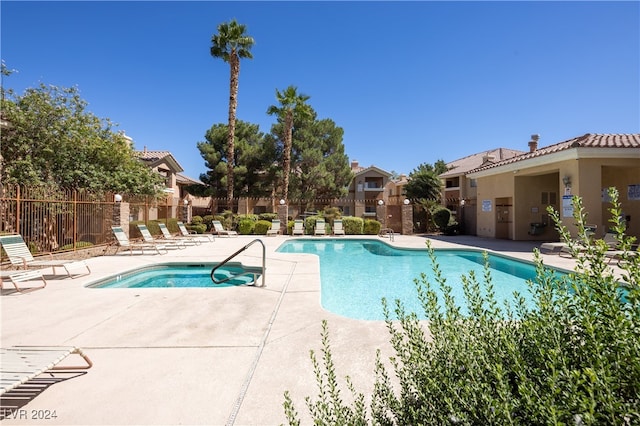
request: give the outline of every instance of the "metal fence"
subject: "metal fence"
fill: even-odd
[[[98,194],[83,190],[60,190],[56,188],[25,186],[0,186],[0,233],[20,233],[34,254],[73,251],[92,245],[97,246],[111,243],[113,239],[111,226],[114,222],[125,225],[121,221],[120,210],[113,193]],[[168,194],[163,198],[124,196],[129,208],[129,221],[141,221],[147,223],[151,220],[159,220],[167,222],[171,219],[188,221],[193,215],[216,214],[228,209],[227,200],[211,198],[203,205],[197,208],[194,198],[190,201]],[[269,198],[240,198],[233,200],[231,208],[239,214],[249,213],[275,212],[280,200]],[[400,227],[400,213],[392,204],[400,204],[400,199],[391,201],[386,217],[381,219],[386,223],[386,227],[393,225]],[[306,214],[309,206],[308,202],[288,200],[288,217],[296,217]],[[326,199],[313,202],[315,209],[321,209],[328,206],[342,207],[355,201],[351,199]],[[365,216],[376,218],[376,199],[357,200],[365,209]]]
[[[110,226],[113,221],[115,206],[114,193],[97,194],[81,190],[63,190],[40,187],[10,186],[0,186],[0,233],[20,233],[33,253],[72,251],[91,245],[103,245],[109,243],[113,238]],[[130,204],[140,213],[141,220],[148,220],[149,207],[153,206],[166,215],[176,211],[175,207],[167,209],[167,205],[177,205],[177,200],[170,197],[162,201],[148,197],[129,197]]]

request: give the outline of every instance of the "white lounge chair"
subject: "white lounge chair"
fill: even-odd
[[[345,232],[343,227],[343,223],[341,219],[335,219],[333,223],[333,234],[337,236],[340,235],[344,236]]]
[[[275,218],[272,222],[271,228],[268,230],[266,236],[277,236],[280,232],[280,220],[276,219]]]
[[[55,370],[69,370],[88,369],[92,367],[93,363],[83,351],[76,347],[49,347],[25,346],[23,347],[0,348],[0,358],[2,362],[0,366],[0,384],[1,386],[0,395],[30,381],[39,375],[48,371]],[[72,354],[77,354],[85,360],[86,365],[70,366],[59,366],[57,365]]]
[[[293,226],[292,233],[293,236],[298,235],[304,235],[305,230],[304,229],[304,221],[300,219],[296,219]]]
[[[9,280],[18,292],[25,292],[44,288],[48,284],[44,276],[43,277],[42,269],[35,269],[33,270],[27,270],[1,271],[0,276],[0,289],[4,289],[3,281],[8,278]],[[44,284],[34,287],[22,288],[18,284],[30,281],[34,281],[39,279]]]
[[[238,236],[238,232],[230,230],[225,230],[221,222],[215,219],[212,223],[214,227],[214,231],[217,235],[230,237],[233,236]]]
[[[184,223],[178,220],[177,224],[182,236],[186,238],[191,238],[195,240],[200,242],[204,241],[215,242],[215,237],[211,234],[199,234],[193,231],[190,232],[186,227]]]
[[[149,244],[157,244],[158,242],[152,235],[146,226],[142,224],[136,224],[141,233],[145,242]],[[182,249],[186,248],[186,244],[182,241],[163,241],[162,243],[166,249]]]
[[[166,240],[177,243],[187,245],[185,244],[197,245],[201,244],[201,241],[189,237],[185,238],[181,236],[176,236],[172,234],[164,223],[157,223],[163,235],[163,238]]]
[[[326,224],[324,220],[325,219],[320,219],[316,220],[314,231],[314,235],[326,235]]]
[[[63,268],[66,272],[68,276],[74,278],[74,274],[78,275],[78,270],[86,270],[86,274],[90,274],[91,272],[89,267],[85,261],[68,259],[54,259],[52,254],[48,253],[48,260],[34,258],[21,235],[18,234],[0,235],[0,244],[7,254],[10,262],[15,267],[24,269],[33,268],[44,268],[51,267],[55,276],[57,268]]]
[[[122,247],[130,251],[130,255],[133,254],[133,250],[141,250],[143,255],[145,249],[154,251],[158,254],[163,254],[168,252],[168,251],[165,245],[154,243],[140,242],[136,242],[130,241],[128,237],[121,226],[112,226],[112,231],[116,239],[118,245],[115,254],[117,254],[118,250]]]

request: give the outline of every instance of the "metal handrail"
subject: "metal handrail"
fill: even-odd
[[[219,268],[227,263],[233,258],[242,252],[255,243],[258,242],[262,245],[263,250],[262,261],[262,283],[261,287],[265,287],[266,255],[266,249],[265,245],[263,241],[259,239],[255,239],[235,252],[227,258],[213,268],[210,275],[212,280],[214,284],[221,284],[230,280],[236,277],[250,274],[246,272],[234,275],[233,275],[222,280],[217,280],[214,276],[215,271]],[[255,284],[255,273],[254,275],[254,286]]]

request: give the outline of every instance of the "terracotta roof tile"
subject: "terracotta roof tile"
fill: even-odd
[[[150,151],[146,150],[144,151],[136,151],[135,154],[137,157],[143,160],[150,161],[155,161],[163,158],[172,154],[168,151]]]
[[[532,152],[527,152],[521,155],[471,170],[468,172],[476,172],[514,163],[525,160],[555,153],[574,148],[640,148],[640,134],[591,134],[587,134],[552,145],[538,149]]]

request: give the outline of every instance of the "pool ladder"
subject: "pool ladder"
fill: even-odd
[[[212,280],[214,284],[221,284],[226,282],[234,278],[247,275],[254,275],[254,286],[256,283],[256,277],[254,272],[249,272],[247,271],[227,277],[221,280],[217,280],[214,275],[215,271],[227,263],[232,259],[258,241],[262,246],[262,269],[261,273],[262,277],[262,283],[261,287],[265,287],[266,255],[266,248],[263,242],[259,239],[255,239],[238,250],[231,255],[212,269],[210,275]]]

